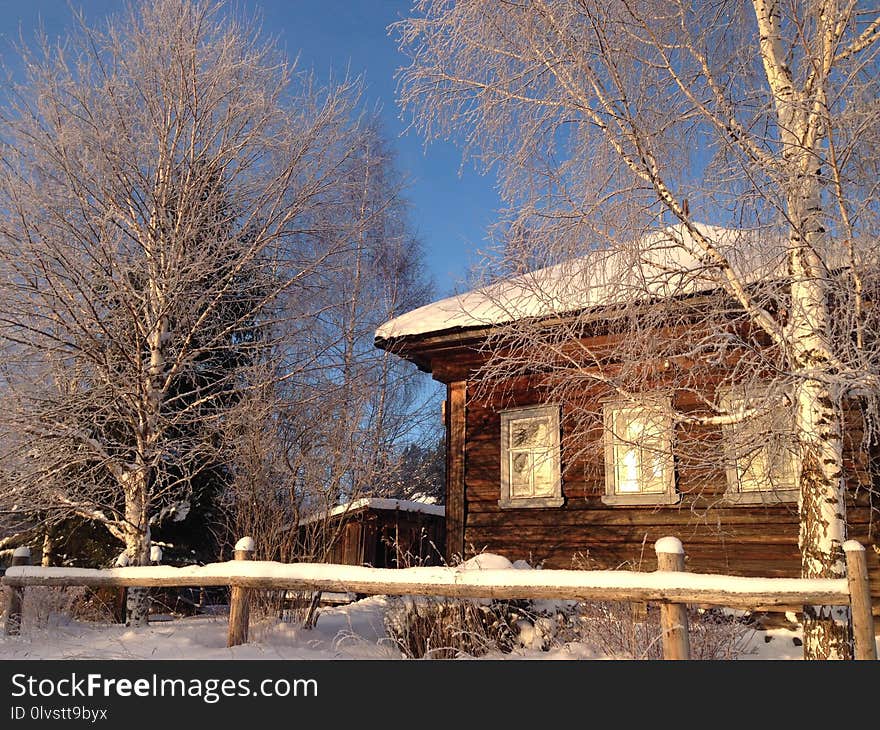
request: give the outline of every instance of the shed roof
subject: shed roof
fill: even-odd
[[[445,516],[445,506],[412,500],[372,497],[365,497],[332,508],[324,512],[315,513],[301,520],[300,525],[322,519],[355,512],[364,509],[384,510],[391,511],[395,510],[413,513],[421,513],[430,515]]]
[[[375,332],[377,344],[401,338],[498,325],[522,319],[557,315],[651,298],[680,296],[717,289],[720,285],[719,267],[706,259],[703,251],[682,223],[648,233],[634,244],[595,249],[583,256],[507,279],[412,310],[381,325]],[[754,232],[696,224],[696,228],[723,253],[739,276],[752,281],[780,269],[784,262],[785,242],[778,238],[773,241]]]

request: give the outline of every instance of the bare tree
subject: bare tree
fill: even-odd
[[[561,281],[572,285],[561,301],[571,306],[578,287],[584,304],[602,287],[618,312],[610,319],[613,354],[578,350],[576,339],[591,327],[589,310],[551,331],[523,318],[508,289],[503,300],[520,322],[497,334],[488,372],[501,378],[542,367],[554,397],[575,398],[591,385],[635,402],[636,393],[665,378],[680,394],[692,393],[690,412],[678,407],[673,416],[680,428],[765,423],[774,408],[787,409],[799,465],[800,545],[803,577],[839,578],[846,574],[842,548],[846,534],[842,429],[845,402],[857,401],[864,415],[864,440],[876,440],[878,354],[875,317],[880,13],[869,3],[824,0],[729,0],[716,3],[532,0],[528,3],[418,0],[412,17],[395,26],[413,64],[403,70],[401,100],[427,138],[461,132],[468,151],[487,166],[498,166],[503,193],[511,206],[495,274],[507,275],[568,260],[554,275],[517,280],[545,314],[569,314],[560,302]],[[805,617],[805,657],[849,656],[846,610],[829,607],[809,609]],[[599,414],[582,413],[579,434],[602,432]],[[724,398],[725,387],[752,393],[746,402]],[[677,224],[657,238],[642,233],[658,224]]]
[[[373,334],[382,322],[427,302],[432,288],[423,266],[421,244],[410,229],[408,204],[392,157],[375,122],[365,125],[355,153],[345,163],[335,206],[322,211],[321,229],[346,242],[332,255],[306,295],[289,305],[316,313],[311,318],[294,317],[288,321],[298,331],[285,342],[285,358],[299,364],[296,375],[245,400],[230,423],[230,439],[238,450],[230,496],[237,532],[265,536],[258,548],[268,560],[325,560],[344,527],[344,519],[330,519],[330,511],[365,496],[385,494],[401,468],[399,453],[416,435],[425,412],[421,405],[426,398],[413,365],[373,346]]]
[[[289,316],[307,317],[307,294],[330,259],[350,242],[323,225],[345,181],[346,162],[358,151],[357,88],[350,82],[319,89],[262,40],[252,21],[238,21],[219,4],[200,0],[160,0],[135,6],[100,29],[79,22],[78,33],[56,48],[44,40],[38,53],[24,52],[25,81],[10,89],[2,109],[0,197],[0,331],[3,388],[0,430],[5,508],[50,522],[73,514],[102,523],[124,547],[119,564],[148,565],[151,523],[187,511],[193,477],[226,462],[221,450],[225,413],[247,394],[294,375],[298,364],[284,359]],[[129,622],[142,625],[147,619],[141,591],[130,591]]]

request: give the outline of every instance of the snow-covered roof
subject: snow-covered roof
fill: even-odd
[[[383,510],[413,512],[441,516],[445,516],[445,506],[418,501],[387,498],[365,497],[335,507],[325,512],[315,513],[299,521],[303,524],[355,511],[364,508]]]
[[[591,308],[617,305],[646,298],[681,296],[719,288],[719,269],[705,258],[704,252],[683,224],[647,233],[635,244],[596,249],[583,256],[444,299],[408,312],[381,325],[375,332],[377,341],[495,325],[527,318],[559,315]],[[696,228],[729,260],[735,272],[748,281],[778,269],[783,260],[784,245],[768,245],[767,240],[749,232],[696,223]]]

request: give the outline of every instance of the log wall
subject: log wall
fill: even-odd
[[[752,576],[799,577],[800,567],[797,506],[795,502],[764,505],[736,505],[722,499],[728,483],[723,465],[711,465],[705,449],[723,449],[720,428],[677,427],[675,453],[702,452],[704,459],[676,459],[676,484],[682,498],[678,504],[666,506],[624,506],[604,504],[605,482],[601,427],[597,425],[593,442],[564,446],[562,464],[564,505],[559,508],[501,509],[498,504],[500,493],[500,410],[546,403],[537,382],[524,377],[513,380],[500,396],[468,397],[465,419],[463,533],[465,557],[484,550],[549,568],[570,568],[656,570],[655,540],[673,534],[688,545],[687,571]],[[861,433],[858,412],[850,412],[845,437],[845,463],[847,471],[849,537],[865,544],[875,605],[880,606],[880,540],[877,536],[880,504],[871,505],[871,478],[865,455],[860,452]],[[572,427],[572,415],[563,403],[561,421],[563,443]],[[601,392],[588,410],[601,413]],[[688,403],[677,398],[675,408],[688,411]],[[477,382],[467,384],[469,393],[477,391]]]

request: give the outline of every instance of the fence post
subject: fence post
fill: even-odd
[[[660,612],[664,660],[689,660],[690,654],[687,614],[686,605],[673,603],[660,603]],[[684,572],[684,549],[680,540],[675,537],[663,537],[655,543],[659,571]]]
[[[866,555],[864,546],[856,540],[847,540],[843,546],[845,552],[853,628],[854,650],[854,658],[858,660],[877,660],[877,656]]]
[[[24,586],[10,586],[8,589],[8,597],[7,610],[5,624],[5,632],[7,636],[16,635],[20,634],[22,618],[22,610]],[[31,554],[29,548],[25,547],[19,547],[14,550],[11,565],[14,566],[29,565]]]
[[[227,647],[237,646],[247,642],[249,630],[249,615],[250,589],[241,586],[231,585]],[[254,540],[250,537],[244,537],[235,544],[234,560],[251,560],[254,549]]]

